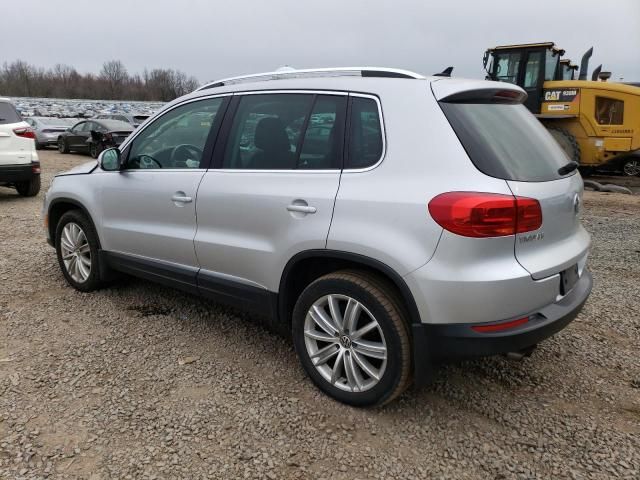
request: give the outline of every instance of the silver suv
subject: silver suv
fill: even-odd
[[[353,68],[287,72],[230,79],[208,84],[164,107],[116,149],[105,150],[98,160],[57,176],[44,200],[46,232],[67,281],[81,292],[101,287],[120,271],[244,308],[264,317],[270,327],[290,334],[304,369],[319,388],[339,401],[360,406],[382,404],[398,397],[412,382],[423,383],[433,376],[433,365],[444,359],[505,353],[518,357],[529,354],[537,343],[564,328],[579,313],[591,290],[592,280],[585,266],[591,239],[579,221],[583,184],[575,166],[522,103],[526,95],[519,87],[501,83],[422,76],[402,70]]]

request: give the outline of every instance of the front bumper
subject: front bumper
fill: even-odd
[[[5,183],[14,183],[27,181],[31,180],[34,176],[38,176],[41,174],[34,172],[34,165],[40,166],[33,163],[25,163],[27,164],[4,165],[0,165],[0,184]]]
[[[450,324],[416,324],[412,326],[414,354],[416,370],[421,368],[420,363],[428,363],[433,360],[443,360],[486,356],[521,351],[533,346],[563,329],[579,314],[591,291],[593,282],[590,272],[585,268],[579,280],[571,291],[558,301],[532,312],[526,312],[512,319],[507,319],[497,322]],[[525,317],[529,319],[526,323],[506,330],[481,333],[471,327],[497,325]]]

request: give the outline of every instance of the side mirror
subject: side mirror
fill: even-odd
[[[101,168],[106,171],[117,171],[121,169],[122,163],[121,157],[121,153],[118,148],[110,148],[101,152],[98,158],[98,162]]]

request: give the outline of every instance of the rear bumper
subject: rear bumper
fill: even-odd
[[[34,163],[28,163],[26,164],[8,165],[0,165],[0,183],[12,183],[28,181],[41,174],[33,172]]]
[[[558,301],[532,312],[525,312],[511,320],[529,317],[526,323],[509,329],[495,332],[481,333],[471,328],[486,325],[494,325],[507,322],[511,319],[502,320],[498,322],[451,324],[446,325],[424,324],[413,324],[414,354],[416,358],[416,368],[419,369],[419,362],[437,359],[454,359],[485,356],[521,351],[533,346],[563,329],[579,314],[591,291],[593,282],[590,272],[585,268],[580,279],[569,293]]]

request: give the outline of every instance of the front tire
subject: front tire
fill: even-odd
[[[40,175],[36,175],[30,181],[16,183],[15,187],[19,195],[26,197],[32,197],[36,196],[39,192],[41,187],[41,182]]]
[[[59,153],[64,154],[66,154],[70,152],[69,146],[67,144],[65,140],[62,137],[58,139],[58,149]]]
[[[63,214],[56,227],[55,238],[56,251],[59,264],[63,274],[68,283],[77,290],[84,292],[95,290],[103,286],[100,273],[100,263],[98,259],[99,251],[99,241],[93,225],[83,213],[77,210],[73,210]]]
[[[294,308],[292,323],[292,332],[294,344],[303,367],[312,380],[323,392],[344,403],[361,407],[385,404],[398,397],[409,386],[411,377],[411,351],[407,322],[400,302],[388,284],[382,279],[366,272],[344,270],[323,276],[311,283],[301,294]]]

